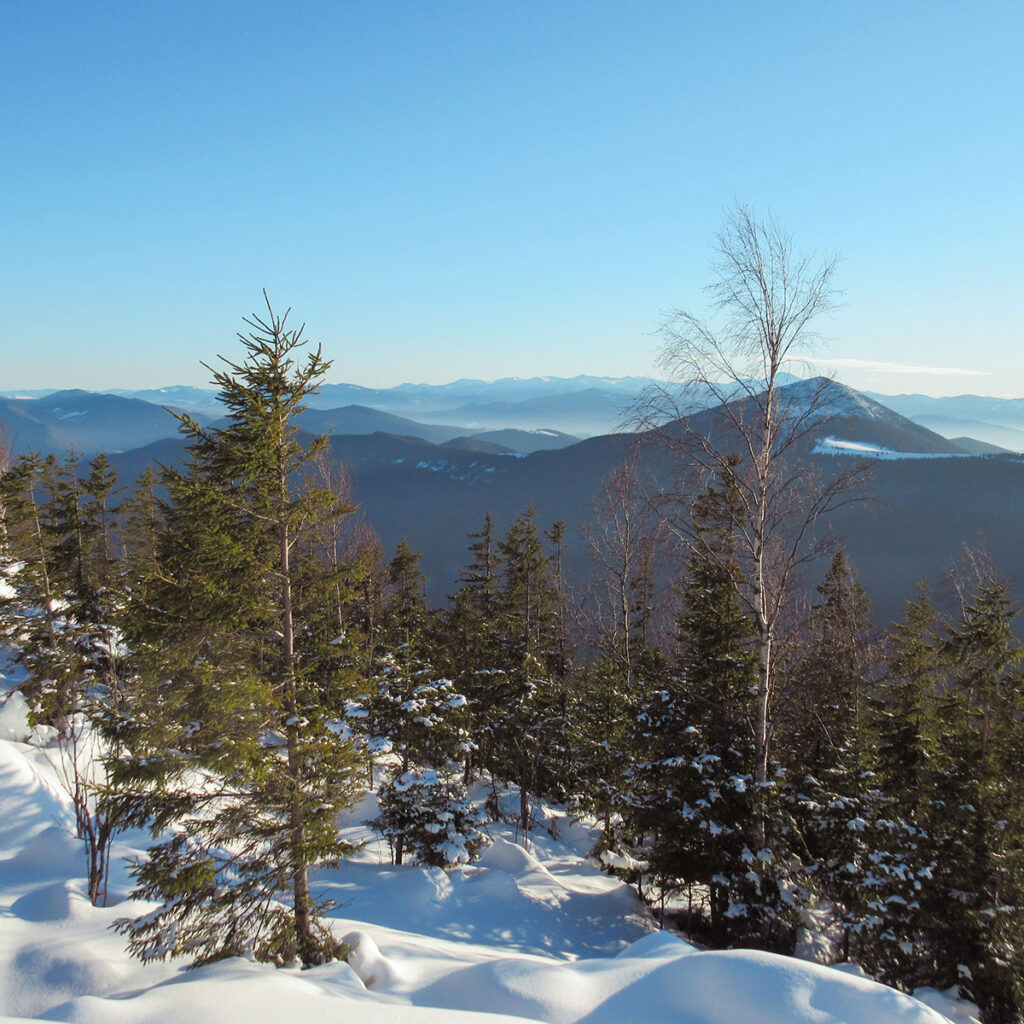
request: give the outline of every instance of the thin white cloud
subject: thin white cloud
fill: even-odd
[[[869,370],[884,373],[901,374],[948,375],[991,376],[990,372],[977,370],[946,367],[939,367],[852,358],[815,359],[815,364]]]

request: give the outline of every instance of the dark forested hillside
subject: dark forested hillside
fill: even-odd
[[[595,437],[561,449],[522,456],[463,450],[381,432],[369,435],[337,435],[331,437],[331,453],[348,468],[361,514],[377,531],[385,552],[404,538],[421,556],[429,593],[439,598],[450,591],[464,561],[468,534],[478,529],[488,511],[501,531],[527,506],[533,505],[540,523],[566,522],[566,568],[571,577],[583,580],[592,569],[581,532],[601,483],[637,447],[640,464],[655,488],[671,486],[676,468],[667,454],[638,435],[616,434]],[[1024,463],[1010,456],[965,457],[961,447],[911,422],[844,388],[836,416],[813,431],[801,455],[810,470],[828,475],[848,467],[857,456],[814,454],[813,439],[836,437],[903,452],[929,454],[932,458],[873,460],[860,501],[836,513],[830,525],[843,541],[881,620],[898,616],[906,595],[923,576],[937,583],[958,557],[965,544],[984,548],[1003,574],[1014,581],[1024,580],[1024,551],[1019,544],[1018,511],[1024,504]],[[116,456],[123,480],[131,480],[153,461],[175,462],[182,448],[174,439]],[[711,412],[692,416],[693,424],[712,423]]]

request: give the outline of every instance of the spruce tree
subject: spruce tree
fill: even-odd
[[[470,534],[470,562],[459,575],[460,587],[451,598],[449,607],[442,617],[443,624],[435,648],[438,665],[447,677],[452,679],[458,692],[466,695],[472,720],[471,732],[476,742],[465,757],[464,778],[468,785],[476,771],[483,763],[491,763],[492,750],[485,730],[491,721],[498,690],[491,683],[500,673],[500,657],[495,634],[498,618],[498,600],[501,569],[491,514],[487,512],[482,530]]]
[[[117,478],[105,456],[97,456],[83,476],[80,458],[70,454],[61,462],[31,456],[20,461],[3,480],[6,548],[8,595],[0,605],[0,628],[5,633],[12,660],[24,673],[21,685],[30,702],[32,720],[55,727],[57,755],[54,767],[74,806],[77,836],[85,843],[89,899],[94,903],[104,902],[110,841],[118,826],[117,815],[100,796],[105,784],[103,764],[118,751],[112,738],[105,753],[98,738],[109,723],[111,710],[121,699],[130,676],[119,629],[125,597],[123,568],[114,556],[115,540],[111,501]]]
[[[650,870],[666,884],[707,893],[706,915],[692,917],[688,925],[705,931],[714,944],[752,944],[776,947],[788,944],[788,926],[779,911],[779,897],[774,878],[774,855],[762,829],[770,794],[755,784],[756,748],[753,726],[758,681],[754,627],[740,603],[736,588],[738,569],[730,554],[732,541],[726,510],[734,498],[728,473],[693,503],[693,519],[700,544],[692,550],[680,588],[682,607],[677,619],[679,659],[663,690],[655,694],[640,723],[647,746],[637,772],[641,819],[651,834]]]
[[[1024,1006],[1024,844],[1020,838],[1024,829],[1024,649],[1013,634],[1012,623],[1019,611],[1011,599],[1006,584],[987,575],[963,602],[960,619],[951,625],[944,647],[950,662],[950,687],[938,704],[943,739],[936,756],[937,779],[931,808],[936,814],[930,829],[940,837],[936,881],[948,901],[945,917],[932,916],[933,946],[943,952],[946,972],[965,964],[958,978],[945,977],[949,984],[959,981],[962,992],[981,1007],[986,1024],[1017,1021]]]
[[[379,814],[369,823],[388,839],[395,865],[401,865],[409,853],[420,863],[444,867],[473,860],[486,838],[480,830],[482,819],[469,800],[462,774],[463,762],[473,745],[470,736],[470,715],[465,697],[457,692],[451,680],[439,676],[415,644],[407,643],[382,658],[376,675],[370,682],[374,689],[349,706],[348,717],[354,729],[361,733],[374,753],[391,755],[378,796]]]
[[[565,798],[562,786],[568,773],[567,700],[565,681],[567,667],[558,614],[560,596],[536,525],[534,509],[528,508],[515,519],[498,545],[502,568],[495,632],[498,673],[490,679],[497,698],[492,705],[492,717],[483,730],[488,734],[494,759],[491,771],[518,784],[520,796],[519,825],[525,835],[530,831],[530,798],[544,794]]]
[[[864,840],[871,850],[861,859],[859,877],[864,904],[861,919],[850,931],[850,956],[881,981],[910,990],[937,982],[935,965],[943,955],[931,942],[928,921],[931,915],[944,916],[947,903],[935,883],[939,854],[933,802],[937,793],[936,755],[938,750],[935,698],[947,674],[938,632],[939,618],[923,583],[918,585],[918,597],[906,604],[902,619],[891,627],[884,643],[884,673],[874,688],[868,705],[876,744],[873,762],[877,793]]]
[[[338,626],[323,614],[332,574],[304,541],[326,522],[351,508],[312,482],[312,469],[327,440],[303,444],[295,420],[328,368],[319,348],[302,358],[302,330],[289,330],[267,303],[268,314],[247,319],[243,360],[213,372],[227,416],[225,426],[205,429],[184,415],[180,427],[188,442],[188,467],[161,473],[168,497],[162,504],[150,570],[139,573],[128,627],[140,674],[138,692],[120,726],[129,755],[116,770],[121,804],[136,824],[148,823],[158,841],[135,868],[139,897],[158,901],[158,909],[142,918],[118,922],[132,951],[144,959],[189,954],[199,963],[245,952],[274,963],[318,964],[336,955],[335,943],[321,918],[329,904],[315,896],[310,871],[336,862],[352,848],[337,835],[336,815],[356,797],[355,753],[333,728],[325,701],[334,667],[322,657]]]
[[[25,672],[22,687],[31,702],[34,720],[56,726],[60,734],[66,736],[71,718],[101,696],[115,698],[122,684],[119,620],[123,602],[122,567],[114,556],[114,526],[111,502],[117,478],[105,456],[97,455],[83,476],[80,458],[70,454],[61,463],[54,457],[29,456],[19,461],[3,480],[8,594],[0,604],[0,627],[6,635],[11,660]]]
[[[9,662],[22,671],[21,688],[32,707],[35,719],[56,726],[61,733],[67,730],[67,715],[71,710],[70,675],[73,670],[74,654],[69,648],[61,614],[63,589],[57,566],[55,521],[58,468],[56,458],[32,454],[21,457],[1,480],[5,518],[5,586],[0,611],[3,644]]]
[[[778,751],[787,771],[787,793],[797,829],[793,845],[803,860],[801,876],[812,906],[826,899],[832,924],[842,927],[844,956],[848,950],[850,929],[859,927],[864,913],[866,892],[863,877],[871,851],[869,825],[880,797],[870,765],[874,747],[868,728],[867,691],[871,662],[869,603],[863,588],[855,578],[843,551],[837,551],[818,591],[820,601],[811,609],[805,640],[791,663],[779,696],[786,700]]]

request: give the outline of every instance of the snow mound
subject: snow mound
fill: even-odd
[[[93,951],[84,942],[71,946],[45,941],[24,944],[0,971],[0,983],[3,989],[3,1009],[15,1017],[19,1015],[40,1015],[71,1000],[84,997],[98,1001],[97,996],[115,995],[122,987],[128,970],[116,961]]]
[[[8,696],[6,700],[0,708],[0,739],[26,742],[31,734],[32,730],[28,720],[28,707],[26,699],[18,690]]]
[[[670,932],[664,931],[657,931],[634,942],[618,954],[618,958],[671,959],[689,953],[699,952],[698,947],[687,942]]]
[[[83,874],[84,858],[81,845],[63,826],[51,825],[36,833],[32,839],[12,857],[0,861],[0,874],[4,874],[13,880],[18,877],[37,880],[48,880]]]
[[[39,923],[60,921],[75,916],[83,916],[87,914],[88,902],[69,881],[61,881],[34,889],[17,899],[10,907],[10,912],[22,921]]]
[[[661,1021],[676,1024],[768,1024],[812,1021],[816,1024],[846,1024],[883,1021],[892,1024],[944,1024],[945,1018],[912,998],[868,980],[855,978],[824,967],[756,951],[696,952],[684,942],[653,944],[639,955],[621,955],[613,960],[591,960],[568,964],[547,964],[516,960],[504,960],[463,968],[410,995],[415,1004],[468,1010],[488,1005],[498,1012],[559,1024],[621,1024],[625,1021]]]
[[[524,874],[536,870],[542,870],[540,863],[528,850],[521,846],[499,837],[494,839],[492,845],[484,851],[478,862],[481,866],[494,868],[512,875]]]
[[[346,961],[367,989],[384,989],[398,985],[403,979],[402,972],[391,962],[382,955],[373,938],[364,932],[354,931],[344,936],[343,943],[351,949],[346,957]]]
[[[462,1014],[427,1009],[411,1011],[407,1003],[371,997],[348,964],[334,963],[303,972],[270,968],[239,959],[231,959],[186,973],[161,984],[113,999],[82,997],[68,1002],[47,1015],[47,1019],[85,1024],[219,1024],[255,1021],[283,1021],[307,1024],[336,1024],[340,1021],[356,1021],[360,1024],[524,1024],[520,1018],[514,1021],[484,1013]]]

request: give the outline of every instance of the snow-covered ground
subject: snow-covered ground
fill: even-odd
[[[965,453],[915,453],[899,452],[869,443],[843,440],[829,437],[817,439],[812,454],[837,455],[850,455],[887,461],[914,459],[949,459],[978,457]]]
[[[355,949],[348,961],[304,971],[279,970],[237,958],[191,971],[178,962],[143,965],[125,954],[121,937],[108,930],[115,918],[141,913],[148,905],[130,901],[125,859],[142,850],[146,836],[137,833],[120,836],[111,877],[111,907],[94,909],[85,898],[84,853],[72,834],[73,814],[53,764],[56,752],[21,742],[27,732],[17,698],[0,709],[0,1021],[26,1018],[101,1024],[195,1024],[256,1021],[355,1022],[366,1024],[494,1024],[515,1021],[602,1024],[943,1024],[947,1017],[916,1000],[846,970],[751,951],[703,952],[667,932],[659,932],[631,889],[600,872],[584,855],[592,839],[581,827],[548,811],[548,830],[539,829],[527,851],[509,826],[490,826],[494,842],[476,866],[454,871],[388,865],[380,844],[370,841],[357,858],[316,878],[316,889],[337,900],[331,927]],[[936,993],[920,994],[958,1024],[967,1024],[970,1010]],[[353,812],[352,838],[368,838],[366,805]]]

